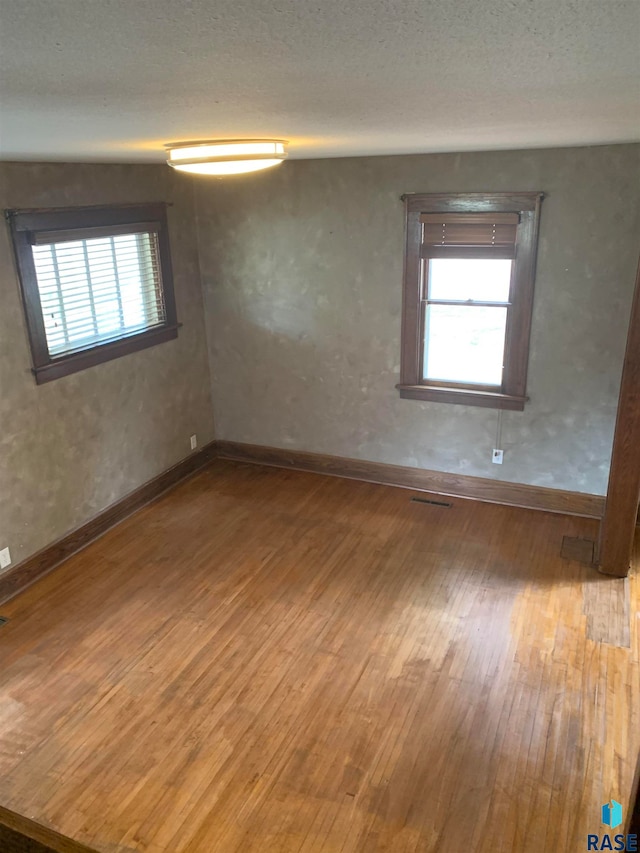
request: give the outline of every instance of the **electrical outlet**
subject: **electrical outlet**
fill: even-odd
[[[190,437],[190,444],[191,450],[195,450],[197,447],[197,437],[195,434]]]
[[[11,559],[9,547],[0,550],[0,570],[7,568],[11,563]]]
[[[492,454],[492,462],[495,464],[503,464],[503,449],[493,449]]]

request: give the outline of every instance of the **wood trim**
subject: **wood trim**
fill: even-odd
[[[507,325],[505,339],[503,390],[506,394],[521,395],[526,394],[531,328],[532,322],[540,211],[542,196],[537,195],[533,209],[522,211],[518,228],[516,256],[512,266],[512,273],[510,289],[510,300],[512,304],[507,314]]]
[[[634,781],[632,785],[629,805],[626,813],[628,814],[626,834],[635,834],[640,835],[640,756],[639,754],[634,777]]]
[[[75,530],[0,575],[0,603],[6,602],[121,521],[218,457],[257,464],[310,472],[388,485],[441,495],[564,514],[600,519],[604,508],[604,497],[596,495],[500,481],[470,476],[300,451],[226,441],[213,441],[115,503]]]
[[[640,265],[639,261],[630,316],[617,413],[605,508],[601,526],[598,546],[597,567],[602,573],[622,577],[628,574],[632,556],[640,493],[640,398],[638,391],[640,384]]]
[[[450,193],[405,195],[405,244],[401,346],[400,397],[522,411],[527,400],[526,387],[539,221],[542,193],[525,192],[521,193]],[[505,336],[504,366],[500,395],[467,394],[463,400],[459,392],[448,395],[434,392],[428,387],[420,394],[419,387],[428,384],[421,380],[425,334],[424,323],[425,260],[439,254],[445,257],[480,257],[497,253],[497,257],[506,255],[504,247],[458,247],[424,244],[424,220],[434,213],[453,215],[462,221],[465,214],[478,218],[489,213],[519,216],[512,270]]]
[[[4,603],[43,576],[73,554],[81,550],[94,540],[125,518],[210,462],[216,456],[216,443],[212,442],[108,507],[83,525],[0,575],[0,603]]]
[[[420,257],[423,227],[419,221],[420,217],[409,213],[409,202],[406,201],[405,240],[402,307],[400,384],[414,387],[419,384],[422,371],[421,311],[422,307],[422,263]]]
[[[529,398],[478,389],[464,388],[452,386],[410,385],[397,385],[401,398],[469,405],[515,411],[523,411],[525,403]]]
[[[463,213],[480,213],[489,212],[496,213],[513,212],[518,213],[525,210],[534,210],[539,203],[544,197],[544,193],[527,191],[508,192],[450,193],[406,193],[401,196],[401,200],[405,202],[408,210],[420,214],[424,212]],[[424,206],[424,198],[429,198],[429,205],[428,212]]]
[[[221,458],[342,477],[395,486],[442,495],[478,500],[486,502],[600,519],[605,501],[602,496],[494,480],[490,479],[387,464],[321,454],[225,441],[217,441],[217,455]]]
[[[88,368],[177,338],[179,324],[171,326],[164,325],[146,330],[137,334],[122,337],[108,343],[103,343],[85,350],[79,351],[51,362],[41,367],[32,368],[36,379],[36,383],[40,385]]]
[[[79,842],[73,840],[47,827],[8,809],[0,805],[0,824],[60,853],[97,853],[93,849]]]
[[[161,222],[166,215],[167,202],[157,202],[108,205],[96,205],[72,207],[35,208],[25,209],[9,209],[4,212],[15,231],[33,232],[38,231],[54,231],[114,226],[144,222]]]
[[[36,382],[42,384],[99,364],[176,338],[179,325],[177,316],[166,211],[164,202],[116,207],[83,207],[34,211],[30,210],[6,210],[5,215],[10,227]],[[57,358],[51,358],[47,342],[32,247],[44,235],[67,235],[83,233],[120,234],[125,230],[139,233],[142,224],[157,234],[160,279],[165,310],[165,319],[162,325],[146,329],[136,334],[126,335],[109,342],[99,342],[89,348]]]

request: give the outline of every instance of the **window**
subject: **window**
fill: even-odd
[[[40,384],[176,337],[178,328],[173,290],[165,207],[162,203],[121,207],[8,212],[15,248],[36,381]]]
[[[517,410],[523,410],[526,399],[526,380],[533,295],[536,247],[541,193],[413,194],[404,197],[406,208],[406,239],[400,397]]]

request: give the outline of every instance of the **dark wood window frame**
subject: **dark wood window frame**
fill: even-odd
[[[403,197],[406,214],[406,238],[403,297],[401,370],[400,383],[396,386],[402,398],[451,403],[522,411],[527,400],[526,386],[540,208],[543,194],[538,192],[502,192],[504,193],[408,194]],[[518,214],[519,220],[517,227],[505,338],[505,355],[502,386],[498,389],[459,383],[427,382],[422,377],[424,329],[423,225],[421,216],[434,213],[455,214]],[[460,250],[459,257],[464,257],[464,250]]]
[[[176,310],[165,202],[136,205],[16,210],[5,211],[11,230],[36,382],[42,384],[105,362],[177,338],[179,325]],[[44,241],[55,242],[56,234],[78,232],[76,238],[111,236],[126,233],[129,225],[134,231],[149,230],[157,234],[165,318],[163,323],[152,328],[93,345],[85,349],[54,357],[49,354],[32,247]]]

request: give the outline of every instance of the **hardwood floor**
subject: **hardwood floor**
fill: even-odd
[[[601,832],[600,805],[614,797],[627,809],[640,745],[640,677],[637,578],[617,581],[559,556],[563,536],[595,538],[596,522],[451,498],[451,508],[411,502],[411,491],[220,460],[130,518],[1,609],[10,621],[0,629],[0,805],[103,853],[273,853],[314,853],[462,851],[536,853],[586,850],[586,834]]]

